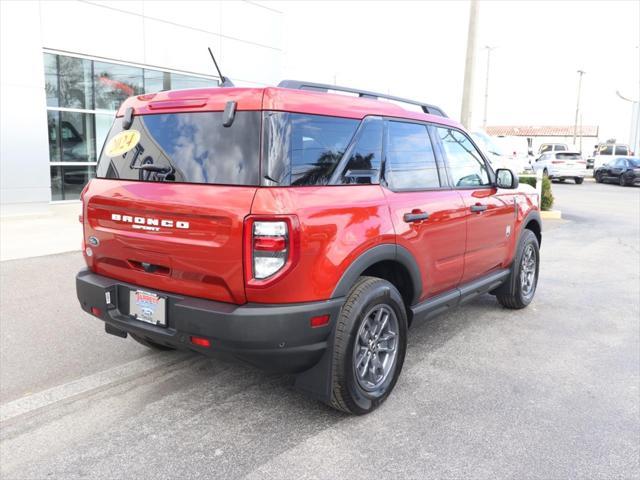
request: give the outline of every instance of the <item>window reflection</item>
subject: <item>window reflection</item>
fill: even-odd
[[[95,93],[96,99],[96,108],[101,109],[116,110],[122,102],[131,96],[143,93],[143,72],[141,68],[133,67],[102,62],[94,62]]]
[[[46,96],[50,162],[81,162],[92,163],[96,161],[96,152],[100,151],[112,123],[115,112],[126,98],[146,92],[180,88],[208,87],[217,85],[216,80],[137,67],[49,53],[43,53]],[[75,196],[74,181],[81,178],[87,179],[94,176],[94,166],[64,167],[51,165],[52,200],[60,200]],[[58,108],[83,110],[79,112],[62,111]],[[94,113],[95,109],[109,111],[114,113]]]
[[[440,186],[440,182],[435,158],[426,125],[419,124],[391,121],[388,128],[388,137],[386,159],[386,179],[391,189],[415,189],[436,188]]]

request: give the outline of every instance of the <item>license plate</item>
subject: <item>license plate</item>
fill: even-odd
[[[166,311],[165,306],[166,302],[165,298],[161,297],[154,293],[148,292],[141,290],[130,290],[130,315],[137,320],[152,324],[158,326],[166,326]]]

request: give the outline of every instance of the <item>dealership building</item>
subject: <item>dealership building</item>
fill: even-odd
[[[43,1],[1,1],[0,133],[0,199],[3,215],[9,215],[45,211],[60,203],[77,202],[82,188],[95,173],[97,158],[119,105],[129,96],[169,89],[197,88],[218,85],[218,77],[206,47],[212,48],[225,76],[230,77],[238,87],[274,84],[280,80],[283,61],[282,34],[283,14],[267,3],[252,2],[198,1],[171,2],[155,1]]]

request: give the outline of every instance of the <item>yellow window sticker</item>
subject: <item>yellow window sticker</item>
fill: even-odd
[[[137,145],[140,140],[140,132],[134,129],[123,131],[114,136],[107,144],[105,148],[105,154],[109,157],[119,156],[133,149]]]

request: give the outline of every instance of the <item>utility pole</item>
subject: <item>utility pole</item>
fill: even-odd
[[[497,47],[485,46],[487,53],[486,76],[485,83],[484,108],[483,125],[483,129],[486,130],[487,124],[488,99],[489,93],[488,94],[489,88],[489,81],[490,63],[490,59],[491,51]]]
[[[579,114],[580,106],[581,88],[582,78],[585,72],[581,70],[578,70],[579,78],[577,94],[577,104],[576,109],[574,127],[573,140],[573,144],[575,147],[576,143],[577,131]]]
[[[464,81],[461,112],[461,123],[469,129],[472,117],[473,91],[475,59],[476,27],[478,12],[478,5],[477,0],[470,0],[470,10],[468,30],[467,47],[465,66]]]

